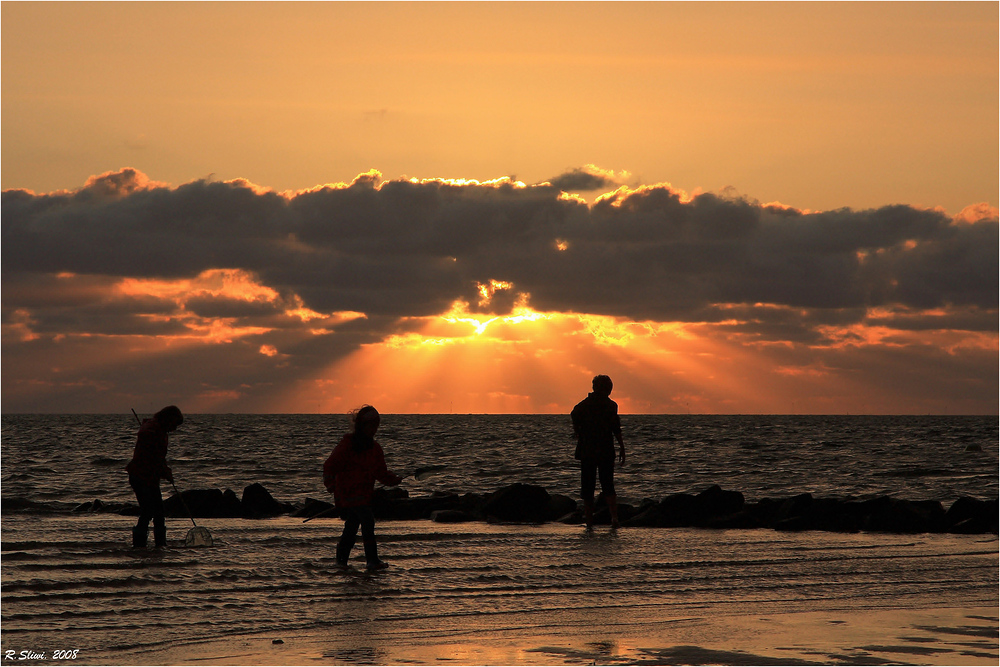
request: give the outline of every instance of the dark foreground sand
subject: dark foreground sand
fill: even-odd
[[[419,620],[377,622],[340,629],[334,619],[322,633],[235,636],[226,640],[183,644],[160,650],[121,656],[120,664],[253,665],[373,664],[380,665],[617,665],[629,664],[672,665],[682,664],[763,665],[851,664],[996,665],[1000,662],[997,608],[949,608],[918,610],[770,613],[716,616],[707,608],[702,614],[666,619],[652,619],[640,608],[565,612],[565,617],[540,619],[526,613],[523,625],[511,624],[509,619],[495,626],[474,616],[449,627],[435,627]]]

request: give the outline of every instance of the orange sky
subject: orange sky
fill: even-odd
[[[131,165],[160,181],[178,184],[211,175],[221,179],[243,178],[282,191],[347,180],[375,166],[386,176],[492,179],[510,174],[530,184],[588,163],[630,172],[639,183],[669,182],[689,192],[733,187],[748,196],[803,208],[870,207],[897,203],[943,207],[953,214],[980,200],[997,206],[998,16],[996,3],[354,3],[47,3],[15,2],[2,4],[3,187],[43,191],[79,187],[89,176]]]
[[[593,374],[610,373],[623,412],[888,413],[996,413],[997,405],[998,4],[994,3],[6,3],[2,4],[3,412],[148,412],[173,402],[192,412],[342,412],[369,402],[386,412],[566,412],[587,392]]]

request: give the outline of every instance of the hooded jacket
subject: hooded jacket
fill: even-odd
[[[354,447],[353,434],[346,434],[324,463],[324,483],[328,491],[333,492],[337,507],[342,508],[371,505],[376,480],[387,485],[397,484],[400,478],[387,470],[384,453],[380,445],[375,440],[366,448],[361,449]]]
[[[166,456],[168,444],[168,433],[156,419],[146,419],[142,423],[138,432],[137,443],[134,449],[132,460],[125,466],[131,478],[135,478],[148,485],[158,486],[160,479],[172,480],[172,472],[166,461]]]

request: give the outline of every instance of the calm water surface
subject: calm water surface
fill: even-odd
[[[380,552],[392,567],[370,576],[357,567],[345,574],[335,564],[334,545],[342,525],[338,519],[200,519],[217,540],[212,548],[184,548],[188,520],[168,519],[169,549],[136,551],[128,547],[133,518],[109,514],[71,514],[69,509],[86,500],[132,501],[123,467],[131,454],[136,428],[131,415],[2,417],[2,650],[79,649],[78,664],[140,664],[152,651],[247,633],[320,633],[330,638],[366,637],[363,647],[325,658],[340,664],[380,664],[379,637],[391,632],[394,639],[479,636],[573,627],[610,641],[634,620],[789,611],[915,609],[998,605],[997,536],[853,534],[655,529],[586,532],[578,526],[447,525],[424,521],[379,522]],[[624,416],[629,462],[618,474],[619,493],[627,499],[657,498],[714,484],[744,492],[749,500],[808,492],[820,495],[882,495],[949,502],[962,495],[997,497],[997,419],[993,417],[767,417]],[[491,491],[511,482],[538,483],[553,492],[575,495],[578,482],[568,418],[557,416],[384,416],[380,437],[392,467],[404,472],[423,465],[446,463],[449,468],[421,483],[407,481],[409,493]],[[279,500],[301,504],[307,496],[323,497],[320,464],[345,430],[345,417],[191,415],[171,442],[170,459],[180,488],[233,488],[261,481]]]

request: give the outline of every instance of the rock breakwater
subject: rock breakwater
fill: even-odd
[[[770,529],[784,531],[803,531],[984,534],[998,532],[998,499],[959,498],[947,508],[937,500],[913,501],[884,496],[861,498],[816,497],[809,492],[783,498],[765,498],[748,503],[743,493],[713,486],[696,493],[676,493],[659,500],[646,499],[637,503],[619,502],[619,516],[623,527],[734,529]],[[479,521],[503,523],[541,523],[555,521],[570,524],[583,524],[583,516],[577,500],[530,484],[513,484],[489,493],[437,493],[427,496],[411,497],[402,487],[377,489],[372,506],[378,520],[428,520],[444,523]],[[285,515],[306,518],[323,513],[325,517],[336,518],[331,502],[308,497],[300,504],[277,501],[260,483],[247,486],[240,497],[233,490],[205,489],[189,490],[164,500],[168,517],[186,518],[188,510],[196,518],[265,518]],[[74,507],[73,512],[96,512],[138,515],[138,508],[135,504],[107,503],[96,500]],[[39,510],[34,504],[21,502],[16,498],[3,498],[3,513]],[[598,524],[611,523],[606,504],[598,498],[595,519]]]

